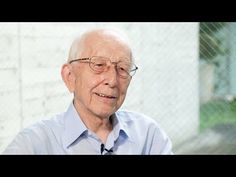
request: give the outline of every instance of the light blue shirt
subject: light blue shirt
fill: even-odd
[[[8,146],[3,153],[6,154],[97,154],[107,154],[106,150],[101,153],[101,145],[102,143],[98,136],[87,128],[80,118],[72,102],[71,104],[66,112],[55,116],[48,120],[43,120],[29,127],[22,130]],[[105,149],[112,150],[112,154],[122,155],[123,154],[136,155],[147,154],[172,154],[172,145],[170,140],[166,134],[153,119],[141,114],[127,111],[118,111],[111,116],[113,124],[113,129],[108,136],[106,143],[104,146]]]

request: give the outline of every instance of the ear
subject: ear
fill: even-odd
[[[68,89],[71,93],[74,92],[75,84],[75,77],[73,73],[72,74],[72,69],[70,65],[68,64],[64,64],[61,69],[61,76]]]

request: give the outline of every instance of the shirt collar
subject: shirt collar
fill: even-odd
[[[115,139],[117,139],[121,134],[121,136],[123,135],[130,138],[130,134],[129,129],[127,125],[128,121],[127,123],[124,119],[124,117],[120,117],[119,114],[115,113],[111,116],[111,117],[113,121],[113,128]]]
[[[63,148],[67,148],[77,139],[85,132],[88,131],[88,130],[84,123],[83,123],[72,102],[69,107],[64,116],[65,127],[62,137]],[[116,113],[115,113],[110,117],[112,118],[113,128],[114,138],[117,139],[121,136],[120,135],[125,138],[125,137],[129,137],[130,139],[130,133],[127,125],[128,121],[125,121],[123,117]]]
[[[65,128],[62,137],[63,147],[66,148],[67,148],[78,138],[86,131],[87,131],[87,129],[86,127],[79,116],[72,102],[69,107],[64,116],[65,126]]]

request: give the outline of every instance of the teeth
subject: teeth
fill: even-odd
[[[98,96],[103,97],[114,98],[116,98],[112,96],[108,96],[100,93],[97,93]]]
[[[99,96],[103,97],[107,96],[103,94],[98,94]]]

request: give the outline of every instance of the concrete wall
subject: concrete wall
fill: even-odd
[[[79,34],[93,27],[115,27],[125,31],[131,39],[136,60],[139,69],[133,79],[129,88],[127,98],[122,108],[141,112],[154,118],[167,132],[175,145],[197,133],[198,121],[198,23],[0,23],[0,104],[1,108],[0,113],[0,153],[5,147],[20,130],[38,120],[46,118],[58,113],[66,110],[72,98],[69,94],[60,77],[60,67],[66,61],[69,48],[74,38]]]

